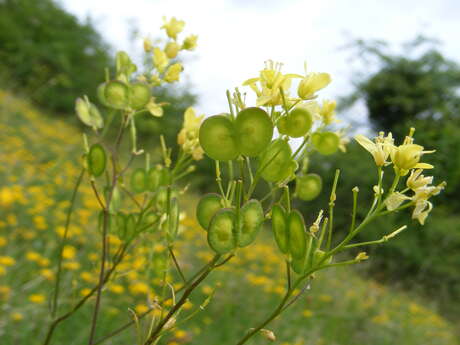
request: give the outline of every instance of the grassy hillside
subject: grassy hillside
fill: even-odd
[[[41,344],[49,321],[49,304],[55,278],[56,253],[62,235],[71,192],[80,170],[81,134],[64,122],[49,118],[21,100],[4,91],[0,91],[0,337],[2,345]],[[387,345],[459,345],[454,335],[454,326],[440,316],[429,302],[405,293],[393,291],[373,281],[360,278],[353,269],[347,268],[318,274],[299,303],[268,327],[277,335],[276,343],[284,345],[354,345],[358,344]],[[284,267],[283,261],[266,229],[253,246],[239,251],[237,257],[211,275],[211,279],[194,294],[178,318],[175,330],[161,340],[159,344],[232,344],[274,308],[285,288],[283,281]],[[160,288],[166,249],[154,232],[143,236],[118,269],[104,291],[102,311],[98,331],[101,336],[133,318],[134,313],[142,313],[163,294]],[[85,179],[77,199],[77,205],[70,231],[70,241],[64,252],[64,282],[62,290],[63,301],[60,305],[58,314],[65,312],[97,282],[98,256],[96,212],[98,205]],[[190,212],[182,215],[180,244],[176,251],[185,275],[189,277],[213,255],[206,245],[205,235]],[[86,344],[93,301],[89,302],[74,317],[64,322],[57,332],[53,344]],[[146,332],[150,321],[143,319],[137,333],[134,327],[109,340],[106,344],[136,344],[139,333]],[[115,254],[120,242],[114,234],[110,236],[110,253]],[[172,286],[177,287],[181,284],[178,276],[172,272],[166,277]],[[184,209],[193,210],[194,199],[181,198]],[[261,336],[253,339],[252,344],[267,344],[268,340]],[[212,296],[204,311],[199,307]],[[191,321],[182,323],[189,316]]]

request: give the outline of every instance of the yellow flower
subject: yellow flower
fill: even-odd
[[[4,206],[6,207],[10,205],[16,201],[16,197],[14,193],[13,189],[6,187],[2,187],[0,190],[0,206]]]
[[[197,41],[198,37],[197,35],[191,35],[186,38],[185,39],[182,46],[182,49],[189,50],[191,50],[190,51],[195,49],[197,45]]]
[[[18,322],[16,321],[21,321],[23,319],[23,315],[21,313],[17,312],[14,312],[10,314],[12,320]]]
[[[149,307],[147,305],[143,304],[139,304],[135,306],[135,310],[137,314],[142,314],[148,311],[149,309]]]
[[[426,187],[428,185],[432,183],[434,177],[430,176],[424,177],[425,176],[421,174],[423,171],[423,169],[414,169],[416,170],[412,170],[410,175],[406,182],[407,187],[414,191],[420,188]]]
[[[89,295],[91,293],[91,289],[87,288],[83,288],[85,289],[80,290],[80,295],[84,297],[85,296]]]
[[[138,282],[130,285],[129,288],[130,292],[135,295],[140,294],[146,294],[149,292],[149,288],[148,285],[142,282]]]
[[[320,114],[322,118],[325,125],[328,125],[334,122],[335,122],[339,121],[335,118],[336,112],[335,113],[336,106],[336,101],[324,100],[320,111]]]
[[[393,163],[399,170],[402,176],[406,175],[410,169],[430,169],[434,167],[430,164],[424,163],[419,163],[420,159],[423,154],[435,152],[433,151],[424,151],[424,147],[416,144],[408,143],[410,144],[403,144],[395,148],[391,153],[391,159]]]
[[[16,262],[17,261],[13,258],[9,256],[0,256],[0,265],[9,266],[13,266]]]
[[[438,195],[446,186],[446,182],[443,182],[436,186],[427,186],[417,189],[412,199],[415,203],[415,207],[412,214],[412,219],[417,219],[421,225],[423,225],[429,213],[432,209],[432,203],[427,200],[432,196]]]
[[[76,251],[75,247],[74,247],[70,245],[65,245],[63,249],[62,255],[64,259],[74,259],[76,255]]]
[[[144,38],[143,45],[145,53],[146,52],[148,52],[152,51],[152,47],[153,48],[151,40],[148,38]]]
[[[40,304],[44,303],[46,299],[44,295],[42,294],[33,294],[29,296],[29,301],[36,304]]]
[[[163,17],[164,24],[161,28],[166,30],[167,35],[171,38],[175,40],[177,39],[177,35],[182,31],[185,25],[185,22],[181,20],[177,20],[174,16],[169,21],[169,23],[166,18],[167,17]]]
[[[395,192],[386,198],[384,202],[386,206],[389,211],[392,211],[396,209],[406,200],[410,200],[411,198],[399,192]]]
[[[166,45],[165,50],[164,50],[168,58],[172,59],[176,58],[180,49],[180,48],[179,44],[173,41],[166,43]]]
[[[169,62],[169,60],[165,52],[159,48],[154,46],[153,51],[153,64],[157,70],[161,73],[165,70]]]
[[[315,93],[320,90],[327,86],[331,81],[331,76],[327,73],[308,73],[299,83],[297,92],[299,97],[305,100],[315,98]]]
[[[302,314],[304,317],[309,318],[313,316],[313,312],[310,310],[307,309],[303,311]]]
[[[367,260],[369,257],[366,252],[361,252],[355,257],[355,261],[359,262],[365,260]]]
[[[180,75],[180,74],[183,70],[183,68],[182,64],[178,63],[176,63],[172,65],[168,67],[168,68],[163,79],[167,82],[169,83],[173,83],[174,82],[179,81]]]
[[[372,155],[377,166],[381,167],[389,164],[387,161],[388,157],[390,156],[394,149],[394,141],[390,132],[385,138],[383,132],[380,132],[378,137],[375,138],[375,142],[373,142],[366,137],[362,135],[356,135],[355,140]]]
[[[108,289],[112,292],[116,294],[120,294],[124,292],[124,287],[121,285],[117,284],[113,284],[109,286]]]
[[[7,239],[5,237],[1,236],[0,237],[0,247],[2,247],[6,245],[7,243]]]
[[[160,103],[155,103],[155,99],[153,98],[151,98],[151,99],[147,105],[146,106],[147,110],[151,113],[150,114],[156,117],[162,117],[164,112],[163,111],[162,104]]]
[[[292,78],[301,77],[300,75],[288,74],[285,75],[281,73],[282,64],[273,62],[272,60],[266,61],[266,67],[259,73],[259,77],[246,80],[242,85],[250,86],[257,96],[257,106],[262,106],[269,105],[274,106],[283,104],[282,95],[280,89],[282,89],[286,100],[287,99]],[[259,81],[260,87],[257,84]]]
[[[27,261],[35,261],[35,262],[39,261],[41,257],[39,253],[32,251],[28,251],[25,256]]]
[[[44,269],[40,270],[40,275],[46,279],[49,280],[53,280],[54,278],[54,274],[52,270],[48,269]]]
[[[191,107],[186,109],[184,116],[184,120],[183,127],[178,135],[178,144],[181,145],[184,151],[192,155],[193,159],[199,160],[203,158],[203,150],[200,145],[199,140],[199,129],[205,115],[197,116],[195,110]]]

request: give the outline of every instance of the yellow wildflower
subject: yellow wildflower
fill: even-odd
[[[44,295],[42,294],[33,294],[29,296],[29,301],[36,304],[40,304],[44,303],[46,299]]]
[[[109,286],[108,289],[112,292],[116,294],[120,294],[124,292],[124,287],[121,285],[117,284],[113,284]]]
[[[162,104],[156,103],[154,98],[152,97],[148,104],[146,106],[147,110],[151,113],[150,114],[156,117],[162,117],[163,115],[163,111]]]
[[[9,256],[0,256],[0,265],[9,266],[13,266],[16,262],[17,261],[13,258]]]
[[[189,50],[191,50],[190,51],[195,49],[197,45],[197,41],[198,37],[197,35],[191,35],[187,37],[186,37],[182,45],[182,49]]]
[[[355,257],[355,261],[359,262],[365,260],[367,260],[369,257],[366,252],[361,252]]]
[[[176,58],[180,49],[180,48],[179,44],[173,41],[167,43],[164,50],[166,54],[169,59],[173,59]]]
[[[151,39],[147,38],[144,38],[143,45],[145,53],[146,52],[151,52],[153,47]]]
[[[197,116],[195,110],[191,107],[186,109],[184,116],[184,120],[183,127],[178,135],[178,144],[182,146],[183,150],[187,153],[191,154],[195,160],[199,160],[203,158],[203,150],[200,145],[199,140],[199,129],[205,115]]]
[[[76,255],[76,251],[75,247],[74,247],[70,245],[65,245],[63,249],[62,256],[65,259],[74,259]]]
[[[393,192],[391,195],[386,198],[384,202],[386,207],[390,211],[396,210],[405,200],[410,200],[411,198],[399,192]]]
[[[387,161],[388,157],[390,156],[394,149],[394,141],[390,132],[385,138],[383,132],[380,132],[378,137],[375,138],[375,142],[373,142],[366,137],[362,135],[356,135],[355,140],[372,155],[377,166],[381,167],[389,164]]]
[[[336,106],[336,101],[324,100],[320,111],[320,114],[325,125],[329,125],[330,124],[339,121],[335,118],[336,112],[335,113]]]
[[[28,251],[25,256],[26,258],[26,260],[31,261],[37,262],[39,261],[41,257],[39,253],[32,251]]]
[[[135,306],[135,310],[137,314],[142,314],[148,311],[149,309],[149,307],[147,305],[143,304],[139,304]]]
[[[185,25],[185,22],[181,20],[177,20],[174,16],[168,22],[166,18],[167,17],[163,17],[164,24],[161,28],[166,30],[167,35],[171,38],[175,40],[177,39],[177,35],[182,31]]]
[[[40,275],[46,279],[49,280],[53,280],[54,278],[54,274],[52,270],[48,269],[44,269],[40,270]]]
[[[23,315],[21,313],[17,312],[12,312],[10,316],[12,320],[18,322],[16,321],[21,321],[23,319]]]
[[[149,288],[148,285],[142,282],[138,282],[131,284],[129,287],[130,292],[135,295],[140,294],[146,294],[149,292]]]
[[[175,63],[168,67],[168,68],[164,76],[164,80],[169,83],[173,83],[174,82],[179,81],[180,75],[180,74],[183,70],[183,68],[182,64],[178,63]]]
[[[6,187],[2,187],[0,190],[0,206],[4,206],[6,207],[10,205],[16,201],[15,193],[14,193],[13,189]]]
[[[80,291],[80,295],[84,297],[85,296],[89,295],[91,293],[91,289],[87,288],[82,289]]]
[[[331,76],[327,73],[308,73],[299,83],[297,92],[299,97],[304,100],[316,98],[315,93],[320,90],[324,88],[331,82]]]
[[[0,237],[0,247],[2,247],[6,245],[7,243],[7,239],[5,237],[1,236]]]
[[[424,177],[425,176],[421,174],[423,171],[423,169],[414,169],[416,170],[412,170],[410,175],[406,182],[407,187],[414,191],[420,188],[426,187],[428,185],[432,183],[434,177],[430,176]]]
[[[165,70],[168,65],[169,61],[169,60],[165,52],[158,47],[154,47],[153,50],[153,63],[156,69],[161,73]]]

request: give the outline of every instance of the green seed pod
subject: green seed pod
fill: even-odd
[[[312,142],[318,152],[324,155],[330,155],[334,153],[338,150],[340,143],[340,138],[336,133],[332,132],[328,132],[318,133],[319,132],[312,134]]]
[[[222,197],[218,194],[214,193],[210,193],[202,197],[199,202],[196,209],[196,216],[199,223],[203,229],[208,230],[211,221],[213,217],[222,207]]]
[[[105,95],[105,91],[106,83],[102,83],[98,86],[97,91],[97,96],[100,103],[105,106],[109,106],[106,99]]]
[[[291,262],[291,266],[295,273],[296,273],[300,275],[304,274],[306,270],[306,258],[304,257],[298,259],[293,257]]]
[[[201,125],[199,133],[199,137],[200,145],[208,156],[214,160],[225,161],[232,160],[238,157],[239,153],[236,138],[234,125],[228,117],[221,115],[216,115],[208,118]]]
[[[167,225],[167,238],[169,242],[173,242],[177,236],[179,224],[179,207],[178,203],[177,198],[172,198],[171,201],[170,208],[170,212],[169,216],[166,221]]]
[[[142,168],[138,168],[132,173],[131,178],[131,186],[134,193],[141,193],[147,190],[147,175],[144,169]]]
[[[305,257],[306,251],[306,235],[305,226],[304,222],[303,217],[297,210],[293,210],[289,215],[287,220],[289,236],[289,251],[294,258],[299,259]]]
[[[148,226],[148,227],[146,230],[156,231],[158,229],[158,225],[159,215],[154,212],[149,212],[144,216],[143,227]]]
[[[109,207],[109,212],[114,215],[121,206],[121,197],[120,192],[118,187],[115,187],[113,190],[111,201]],[[109,187],[107,187],[106,192],[106,194],[105,192],[107,199],[109,196]]]
[[[152,167],[149,171],[147,175],[147,186],[148,190],[153,192],[155,191],[160,187],[169,185],[171,182],[171,175],[168,169],[167,169],[160,167]]]
[[[128,240],[134,237],[136,233],[136,217],[132,214],[131,214],[127,216],[126,221],[126,239]]]
[[[296,188],[295,193],[298,198],[305,201],[309,201],[315,199],[320,193],[322,189],[322,180],[320,176],[316,174],[311,173],[306,175],[297,176],[296,181]]]
[[[124,213],[120,212],[119,211],[116,215],[115,220],[116,232],[119,238],[123,240],[125,240],[126,239],[127,229],[126,230],[127,217]]]
[[[257,200],[254,199],[250,200],[241,208],[240,213],[239,223],[240,229],[238,239],[238,247],[244,247],[252,243],[255,239],[257,235],[260,230],[265,219],[263,209],[261,203]]]
[[[286,135],[288,134],[288,130],[287,125],[288,127],[288,121],[287,116],[282,116],[284,117],[279,118],[277,122],[277,127],[280,134]]]
[[[105,150],[101,144],[95,144],[91,146],[91,147],[87,156],[87,165],[89,173],[93,176],[97,177],[101,176],[104,172],[106,167],[106,159],[107,161]]]
[[[239,112],[235,121],[236,137],[239,153],[250,157],[254,157],[264,150],[271,140],[273,135],[273,125],[267,113],[260,108],[254,107],[246,108]]]
[[[287,220],[286,213],[284,209],[281,205],[277,204],[272,207],[272,228],[276,242],[279,248],[282,253],[287,254],[288,252],[289,234],[287,224]]]
[[[310,129],[311,129],[313,122],[312,116],[308,110],[302,107],[297,107],[290,112],[287,118],[287,134],[291,137],[296,138],[301,137],[307,134]]]
[[[79,118],[84,124],[93,128],[103,128],[103,119],[97,107],[86,99],[77,98],[75,108],[76,113]]]
[[[167,204],[168,200],[168,188],[166,187],[159,187],[154,196],[152,200],[153,202],[153,208],[160,213],[165,213],[166,211]],[[170,194],[170,198],[177,198],[178,196],[177,190],[173,189],[171,189]]]
[[[216,253],[220,254],[224,254],[229,252],[235,249],[236,245],[234,235],[234,231],[236,218],[235,213],[233,209],[222,209],[215,214],[211,221],[208,232],[208,242],[210,246]]]
[[[323,251],[319,249],[318,249],[314,252],[313,257],[313,266],[315,266],[319,264],[325,255],[326,253]],[[324,261],[323,264],[327,264],[331,263],[332,259],[332,257],[330,257]]]
[[[272,141],[268,147],[263,152],[260,156],[259,165],[259,169],[263,169],[261,175],[266,181],[271,182],[277,182],[281,180],[285,177],[286,173],[286,166],[290,164],[292,152],[290,146],[285,140],[277,139]]]
[[[124,83],[120,81],[111,81],[106,83],[105,90],[105,98],[108,105],[113,108],[118,109],[125,109],[129,106],[130,90],[128,86]]]
[[[138,110],[143,108],[147,105],[150,100],[151,96],[151,92],[150,88],[147,84],[141,83],[134,83],[130,85],[130,92],[131,90],[130,99],[130,105],[132,109]]]

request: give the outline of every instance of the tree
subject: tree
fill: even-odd
[[[373,127],[402,134],[406,131],[407,126],[417,120],[435,121],[436,122],[456,117],[460,109],[460,97],[457,91],[460,86],[460,67],[457,63],[446,58],[437,48],[437,41],[423,37],[419,37],[405,45],[401,52],[396,54],[390,52],[388,44],[380,41],[369,41],[357,40],[351,46],[357,49],[361,60],[372,66],[376,66],[377,71],[363,75],[355,81],[356,89],[352,94],[345,98],[343,103],[345,107],[352,105],[358,98],[364,100],[368,111],[369,119]]]
[[[76,17],[68,13],[52,0],[6,0],[0,2],[0,75],[3,86],[23,93],[41,106],[56,112],[72,114],[76,97],[91,90],[95,91],[88,96],[93,97],[98,83],[102,81],[104,76],[93,71],[103,71],[105,67],[111,64],[108,46],[94,28],[89,18],[85,23],[80,23]]]

